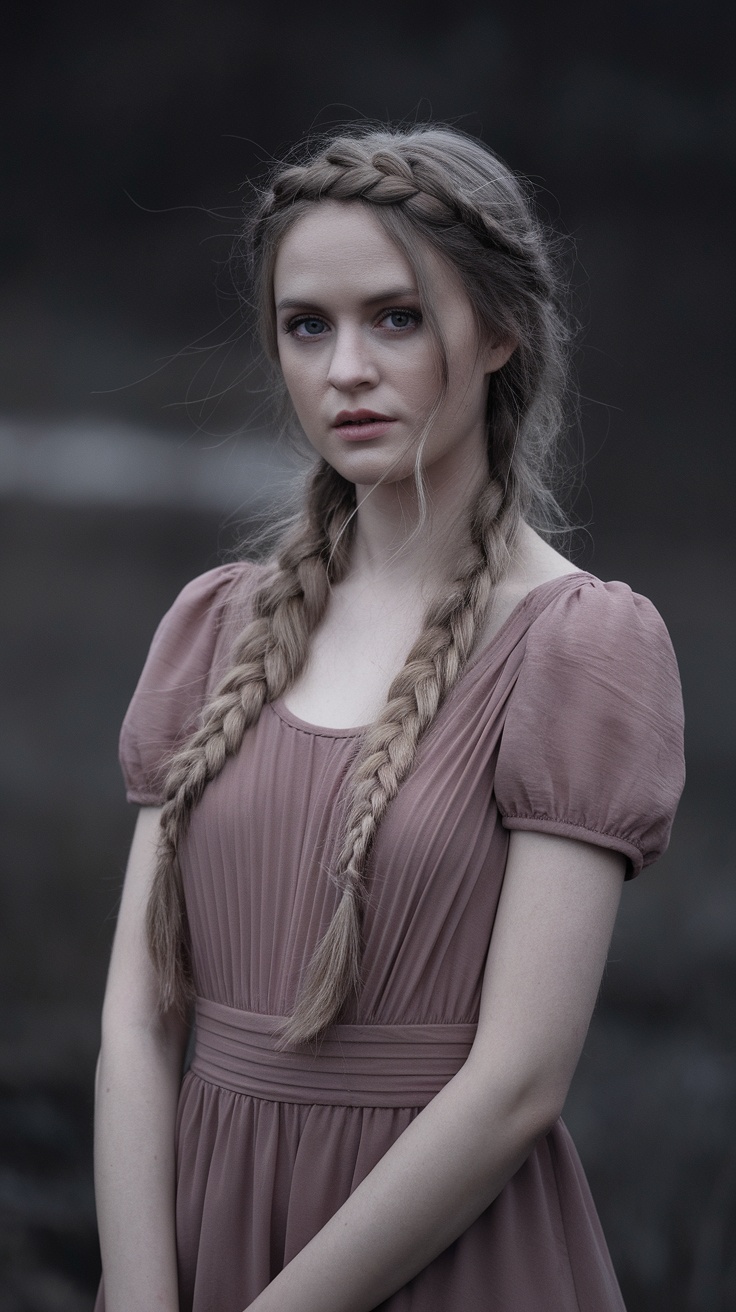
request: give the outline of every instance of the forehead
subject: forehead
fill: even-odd
[[[369,206],[354,202],[330,201],[319,202],[290,228],[280,244],[274,268],[274,292],[277,303],[282,297],[312,299],[318,296],[349,291],[356,296],[370,296],[379,285],[416,288],[415,274],[407,258],[391,240]]]

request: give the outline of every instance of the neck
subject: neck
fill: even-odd
[[[485,455],[482,463],[451,470],[439,468],[444,462],[438,461],[425,476],[424,506],[412,477],[398,482],[356,486],[357,520],[352,556],[352,572],[366,579],[389,578],[393,585],[424,586],[432,589],[452,575],[466,542],[469,512],[488,477]]]

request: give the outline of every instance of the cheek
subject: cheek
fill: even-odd
[[[319,444],[321,440],[322,425],[322,393],[312,371],[298,360],[286,362],[286,368],[282,363],[282,375],[295,416],[305,435],[311,444]]]
[[[311,391],[309,370],[304,367],[304,363],[298,359],[296,360],[285,352],[281,357],[281,370],[283,379],[295,409],[299,410],[304,404],[308,404],[309,396]]]
[[[440,367],[431,350],[423,347],[414,354],[404,358],[392,370],[389,365],[386,374],[396,386],[413,404],[424,408],[432,406],[441,387],[441,378]]]

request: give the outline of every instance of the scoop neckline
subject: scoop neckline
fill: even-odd
[[[535,605],[549,588],[554,597],[557,590],[564,591],[573,579],[582,582],[596,582],[595,576],[584,570],[575,570],[544,581],[528,591],[515,606],[500,627],[467,663],[452,691],[463,683],[480,665],[484,658],[502,644],[517,620],[530,605]],[[302,719],[287,707],[282,696],[267,704],[279,718],[292,727],[314,736],[334,738],[348,738],[362,736],[371,727],[371,723],[346,727],[332,727],[319,725]]]

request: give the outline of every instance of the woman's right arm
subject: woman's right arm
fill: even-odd
[[[155,867],[160,808],[144,807],[139,814],[126,873],[103,1008],[101,1050],[97,1068],[95,1127],[95,1186],[107,1312],[149,1312],[154,1307],[166,1312],[179,1312],[175,1233],[175,1121],[187,1027],[177,1015],[158,1012],[156,979],[145,936],[145,913]]]

